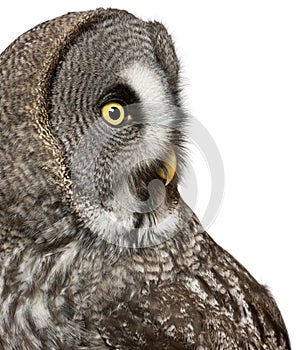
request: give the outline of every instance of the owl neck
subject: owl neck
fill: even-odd
[[[94,242],[95,246],[100,246],[103,242],[114,246],[120,250],[134,248],[145,248],[159,245],[168,240],[175,238],[192,217],[192,212],[182,200],[177,190],[177,186],[174,183],[163,191],[164,186],[149,189],[150,194],[156,198],[152,200],[151,197],[145,201],[139,201],[129,202],[128,196],[115,198],[109,202],[103,204],[97,203],[88,203],[86,211],[87,198],[80,198],[81,201],[76,203],[77,213],[85,228],[89,230]]]

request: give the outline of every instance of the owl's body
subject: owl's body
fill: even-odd
[[[33,349],[201,349],[273,349],[290,349],[286,328],[273,298],[239,263],[208,236],[195,216],[179,197],[177,186],[183,155],[183,131],[185,114],[180,112],[179,67],[171,39],[162,24],[142,21],[124,11],[99,9],[91,12],[69,14],[40,25],[19,38],[1,55],[0,120],[0,349],[10,350]],[[177,175],[168,180],[165,187],[157,184],[154,192],[148,191],[148,183],[156,177],[157,169],[172,151],[177,155]],[[146,200],[155,194],[159,204]]]

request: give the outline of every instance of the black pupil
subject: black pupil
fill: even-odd
[[[119,108],[115,107],[111,107],[109,110],[109,117],[114,120],[116,120],[120,118],[121,114]]]

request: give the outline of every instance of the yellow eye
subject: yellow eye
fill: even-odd
[[[102,117],[110,124],[116,126],[122,123],[125,117],[125,111],[123,107],[120,103],[116,102],[109,102],[102,107],[101,110]]]

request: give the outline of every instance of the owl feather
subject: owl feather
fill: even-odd
[[[179,64],[171,37],[161,23],[143,21],[124,11],[113,9],[99,9],[95,11],[71,13],[41,24],[19,37],[0,55],[0,320],[0,350],[71,349],[135,349],[252,350],[290,350],[290,343],[282,317],[270,292],[256,281],[242,265],[212,240],[194,214],[181,198],[177,188],[184,165],[187,115],[182,106]]]

